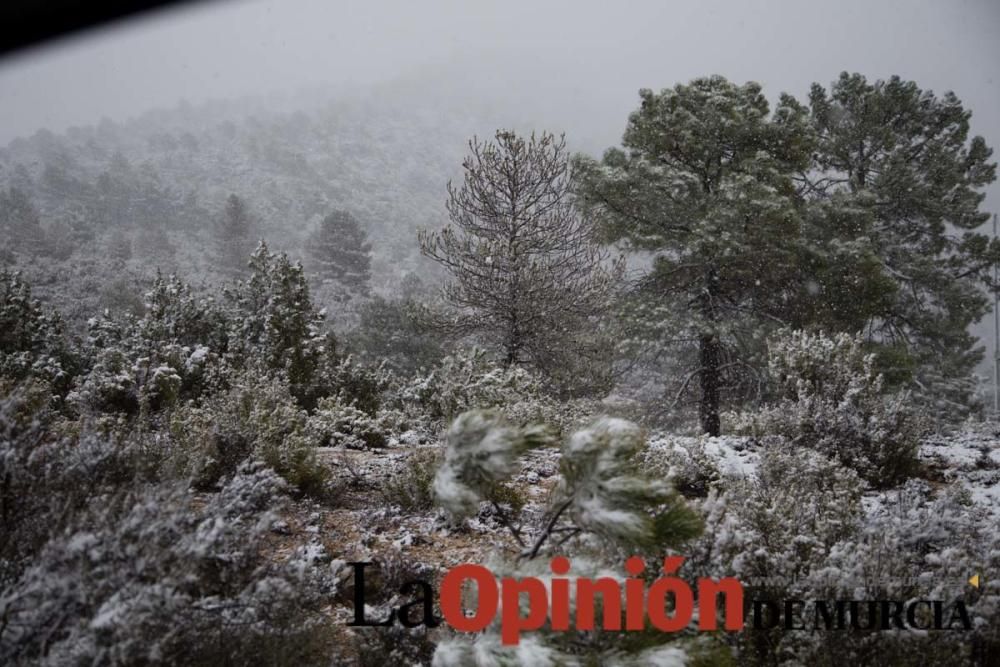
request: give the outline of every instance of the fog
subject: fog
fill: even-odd
[[[92,124],[104,116],[119,120],[152,108],[203,100],[415,79],[470,81],[473,92],[492,91],[529,115],[561,118],[569,134],[606,145],[615,142],[641,87],[659,88],[715,72],[736,81],[758,80],[773,99],[783,90],[803,98],[811,81],[828,83],[843,70],[862,72],[871,79],[899,74],[937,92],[952,89],[974,113],[973,129],[995,144],[1000,133],[1000,85],[993,73],[1000,58],[1000,5],[990,0],[891,2],[850,1],[833,3],[708,1],[611,3],[587,1],[474,3],[456,0],[413,3],[396,0],[379,2],[302,0],[191,3],[17,53],[0,61],[0,143],[45,127],[58,131],[75,124]]]
[[[0,665],[557,665],[800,664],[997,665],[1000,629],[1000,387],[993,383],[993,282],[1000,255],[988,221],[1000,206],[995,170],[1000,148],[1000,0],[225,0],[185,3],[0,56]],[[585,602],[588,586],[636,621],[633,582],[640,582],[639,636]],[[700,609],[692,591],[708,580],[727,602]],[[530,616],[510,618],[507,593],[529,592]],[[454,596],[467,577],[494,596]],[[654,596],[673,592],[670,614]]]
[[[93,125],[105,117],[121,122],[151,109],[252,96],[280,98],[292,111],[305,94],[348,99],[374,87],[397,87],[409,96],[485,103],[513,125],[565,131],[572,147],[595,153],[617,143],[639,88],[663,88],[707,74],[721,74],[735,81],[758,80],[773,101],[783,91],[804,99],[812,82],[829,83],[842,71],[858,71],[872,80],[897,74],[939,94],[952,89],[973,113],[972,129],[994,147],[1000,143],[1000,84],[994,75],[1000,58],[1000,5],[992,0],[965,0],[958,2],[849,0],[835,3],[805,3],[794,0],[751,3],[734,1],[676,2],[645,0],[625,3],[569,1],[481,3],[464,0],[405,1],[234,0],[183,4],[24,50],[0,59],[0,146],[45,127],[58,133],[76,125]],[[1000,209],[1000,187],[995,183],[987,190],[986,210]]]

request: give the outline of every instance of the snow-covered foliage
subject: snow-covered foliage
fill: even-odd
[[[51,386],[32,378],[0,398],[0,618],[0,660],[6,664],[206,664],[228,661],[316,659],[319,596],[328,589],[327,576],[298,552],[276,560],[264,539],[283,503],[281,496],[291,487],[273,471],[301,484],[302,461],[314,461],[314,448],[300,448],[300,461],[280,437],[281,422],[295,423],[281,407],[294,404],[286,386],[269,387],[259,382],[244,394],[229,394],[204,417],[203,432],[188,430],[197,424],[174,411],[176,432],[131,428],[119,419],[109,424],[74,418],[51,400]],[[214,440],[248,438],[250,450],[232,458],[217,492],[201,498],[192,493],[184,461],[196,455],[184,447],[205,447]],[[311,468],[321,479],[326,470]]]
[[[778,400],[758,412],[741,415],[735,419],[737,429],[756,436],[775,435],[783,436],[798,446],[810,448],[837,459],[875,486],[891,486],[915,473],[919,440],[927,431],[927,422],[914,410],[906,394],[886,395],[883,391],[883,378],[874,368],[875,356],[864,352],[860,339],[841,334],[831,337],[821,333],[790,331],[774,335],[769,342],[769,371]]]
[[[184,405],[171,415],[169,427],[175,447],[171,463],[183,474],[192,477],[199,485],[210,486],[229,475],[248,457],[264,461],[295,486],[306,492],[321,492],[327,471],[316,461],[315,442],[310,431],[307,413],[296,404],[287,381],[254,371],[250,371],[232,378],[232,388],[214,395],[199,406]]]
[[[402,390],[400,398],[421,414],[436,420],[449,421],[463,412],[474,409],[500,409],[510,421],[520,424],[535,422],[549,423],[561,427],[579,417],[569,407],[553,400],[541,377],[521,366],[504,366],[490,359],[483,349],[474,349],[467,351],[461,351],[447,357],[426,375],[411,380]]]
[[[376,448],[385,446],[387,441],[386,435],[377,420],[356,407],[340,403],[336,397],[329,397],[320,400],[308,421],[307,427],[315,442],[320,446],[339,446],[353,449]]]
[[[488,500],[495,486],[509,477],[513,472],[517,458],[528,449],[550,443],[551,437],[543,426],[514,427],[505,423],[497,412],[474,410],[460,414],[447,430],[445,458],[434,479],[434,490],[440,505],[456,518],[464,518],[477,513],[481,501]]]
[[[173,404],[180,397],[183,380],[179,370],[189,366],[190,349],[173,346],[163,347],[154,357],[132,356],[120,347],[113,347],[97,351],[88,374],[67,397],[67,401],[78,410],[86,414],[117,413],[134,414],[144,407],[155,409]]]
[[[28,381],[0,398],[0,503],[2,526],[0,545],[0,583],[22,571],[49,535],[58,533],[72,516],[89,502],[93,496],[142,476],[143,467],[152,463],[143,460],[137,443],[117,443],[109,438],[64,421],[51,406],[50,387],[38,381]]]
[[[62,322],[57,314],[46,311],[37,299],[33,298],[30,288],[19,273],[3,269],[0,273],[0,376],[10,381],[18,381],[28,377],[35,377],[62,387],[68,384],[75,369],[72,356],[65,342]]]
[[[800,450],[780,441],[773,441],[765,445],[756,474],[750,478],[732,478],[721,493],[713,491],[702,503],[708,529],[698,548],[711,559],[711,566],[733,573],[744,581],[778,572],[791,577],[797,577],[821,567],[831,547],[843,538],[853,535],[860,519],[862,485],[856,473],[818,453],[808,450]]]
[[[682,494],[687,497],[703,497],[721,482],[723,473],[715,458],[707,449],[703,439],[679,439],[666,442],[659,440],[656,448],[649,448],[642,453],[642,462],[651,471],[662,474]]]
[[[16,581],[0,594],[0,612],[5,620],[0,629],[0,657],[4,662],[31,660],[44,664],[205,664],[219,660],[265,661],[307,654],[309,633],[316,621],[320,573],[291,561],[269,563],[262,540],[275,517],[271,512],[282,481],[266,469],[245,467],[203,505],[196,509],[185,487],[169,486],[141,488],[93,503],[64,534],[54,536]]]
[[[625,554],[657,552],[677,546],[699,534],[702,527],[699,519],[665,481],[642,474],[636,456],[646,444],[643,432],[633,422],[603,417],[566,438],[560,448],[561,477],[531,531],[505,518],[501,519],[522,549],[517,559],[493,563],[504,576],[536,576],[550,581],[552,572],[541,572],[545,562],[539,555],[577,553],[584,557],[574,560],[575,576],[587,576],[589,569],[606,576],[609,564]],[[467,517],[477,511],[480,502],[491,500],[490,491],[512,475],[517,458],[533,448],[552,446],[552,437],[540,426],[517,428],[505,424],[496,413],[473,411],[461,414],[449,428],[444,459],[433,484],[438,501],[453,517]],[[561,665],[581,664],[575,656],[585,652],[629,664],[632,657],[611,633],[591,639],[571,633],[542,633],[528,637],[516,647],[500,645],[496,624],[474,640],[443,641],[435,651],[434,665],[472,664],[483,665],[518,663]],[[674,659],[681,665],[686,654],[682,648],[658,646],[640,656]],[[661,644],[668,637],[661,636],[652,644]]]
[[[866,491],[856,472],[817,452],[796,448],[788,442],[773,437],[753,445],[760,448],[758,464],[746,475],[724,475],[722,482],[696,505],[705,519],[706,533],[687,548],[689,575],[735,576],[743,583],[748,598],[815,600],[960,600],[967,605],[973,629],[963,632],[796,631],[782,628],[743,632],[729,639],[749,664],[768,664],[763,656],[785,656],[781,664],[826,664],[831,655],[860,664],[924,664],[928,661],[951,664],[972,658],[970,652],[997,642],[996,625],[1000,617],[1000,584],[983,577],[977,590],[966,581],[972,576],[992,571],[1000,553],[989,506],[976,499],[975,490],[958,483],[936,488],[917,478],[887,491]],[[805,618],[811,620],[812,609],[806,609]],[[722,453],[711,453],[720,464]]]
[[[168,407],[180,400],[198,398],[217,380],[219,356],[226,347],[225,314],[210,297],[197,297],[189,286],[175,276],[164,277],[158,274],[145,298],[145,311],[141,317],[125,314],[114,316],[108,311],[89,320],[87,342],[92,361],[88,372],[77,379],[75,389],[68,397],[69,402],[84,414],[117,413],[133,414],[141,409],[156,410]]]

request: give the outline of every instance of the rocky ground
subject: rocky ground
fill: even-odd
[[[484,503],[478,516],[457,527],[449,524],[441,512],[425,501],[390,496],[400,488],[427,492],[434,456],[442,451],[439,444],[407,444],[369,451],[322,449],[319,456],[332,470],[336,497],[325,503],[308,500],[296,501],[284,512],[273,536],[276,556],[288,555],[292,550],[305,548],[310,557],[329,565],[340,583],[328,612],[345,634],[354,631],[347,626],[354,614],[352,569],[346,563],[358,561],[377,561],[381,570],[368,580],[376,600],[389,605],[402,582],[415,578],[435,582],[450,568],[461,563],[486,563],[500,556],[514,557],[520,549],[493,509]],[[938,487],[957,481],[967,488],[973,501],[984,506],[1000,521],[1000,430],[980,427],[927,439],[920,452],[925,477]],[[754,475],[759,446],[745,437],[694,438],[664,435],[652,436],[644,459],[649,470],[686,480],[695,477],[706,456],[723,475]],[[554,449],[538,449],[525,455],[512,487],[523,504],[520,519],[525,526],[536,525],[548,495],[559,480],[559,452]],[[864,506],[870,512],[887,500],[894,490],[867,493]],[[680,490],[699,494],[706,489],[685,489]]]

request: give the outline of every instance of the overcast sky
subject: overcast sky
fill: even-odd
[[[784,90],[804,99],[811,81],[830,82],[844,69],[876,78],[899,74],[937,92],[952,89],[974,113],[972,129],[1000,147],[1000,4],[997,0],[905,1],[848,0],[835,2],[711,0],[676,2],[664,0],[623,1],[351,0],[222,0],[183,5],[0,59],[0,144],[43,127],[59,131],[70,125],[96,123],[103,115],[119,121],[148,109],[215,98],[294,91],[306,87],[383,83],[408,77],[431,82],[435,77],[473,81],[472,94],[501,95],[515,102],[523,120],[558,118],[564,130],[581,146],[606,146],[617,142],[640,87],[659,89],[701,75],[720,73],[736,81],[759,80],[772,100]],[[1000,202],[996,186],[987,203],[995,208]]]
[[[603,100],[594,123],[605,124],[608,110],[621,110],[617,127],[590,129],[616,138],[640,87],[660,88],[701,75],[719,73],[738,81],[759,80],[772,98],[783,89],[803,98],[811,81],[829,82],[842,70],[860,71],[872,78],[898,73],[936,91],[952,88],[975,113],[975,129],[1000,145],[1000,80],[1000,4],[995,0],[877,2],[872,0],[825,2],[667,1],[600,1],[377,0],[232,0],[183,6],[0,59],[0,142],[45,126],[54,129],[95,122],[103,116],[120,119],[151,108],[218,97],[284,91],[317,84],[380,82],[448,64],[460,64],[486,81],[495,76],[513,89],[510,95],[536,97],[540,84],[551,80],[560,94],[579,87],[582,98],[566,98],[567,109],[583,100]],[[558,108],[558,98],[539,101]]]
[[[0,145],[45,126],[58,132],[71,125],[96,123],[103,115],[120,121],[149,109],[216,98],[289,92],[307,87],[362,86],[403,80],[425,82],[409,88],[414,94],[444,82],[474,95],[504,98],[521,115],[510,124],[538,121],[544,129],[565,130],[572,145],[596,151],[617,142],[641,87],[658,89],[702,75],[721,74],[735,81],[758,80],[772,100],[785,90],[804,100],[811,82],[829,83],[843,70],[862,72],[872,80],[898,74],[938,93],[953,89],[973,113],[973,131],[1000,149],[1000,0],[827,0],[823,2],[718,0],[560,0],[224,0],[183,5],[0,59]],[[986,208],[1000,210],[1000,185],[991,186]]]

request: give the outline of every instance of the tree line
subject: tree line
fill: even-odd
[[[621,146],[608,149],[601,159],[567,153],[564,140],[547,133],[527,138],[501,130],[492,141],[472,140],[461,185],[449,187],[449,226],[420,237],[422,251],[452,274],[441,295],[451,309],[436,322],[441,328],[475,334],[495,348],[505,364],[532,366],[557,380],[613,373],[615,341],[639,341],[656,356],[665,349],[682,369],[674,401],[696,400],[702,431],[717,436],[725,403],[761,397],[766,337],[777,328],[813,329],[860,334],[892,388],[908,387],[942,416],[964,415],[973,399],[972,372],[984,353],[967,329],[987,312],[991,269],[1000,255],[1000,244],[977,230],[989,219],[982,207],[984,187],[996,179],[996,165],[982,136],[969,137],[970,113],[952,92],[938,96],[898,77],[870,82],[863,75],[843,73],[829,90],[815,83],[805,104],[784,93],[772,109],[759,83],[734,84],[717,75],[660,91],[640,90],[640,105],[629,117]],[[610,257],[609,248],[651,258],[639,275],[624,281],[623,263]]]

